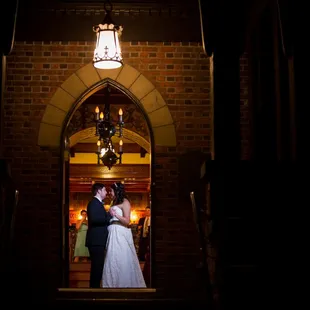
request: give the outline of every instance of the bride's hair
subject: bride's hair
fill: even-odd
[[[123,184],[119,182],[116,182],[112,184],[111,187],[114,191],[115,195],[113,203],[113,204],[117,205],[116,204],[124,203],[123,202],[125,198],[128,200],[128,198],[125,192],[125,189],[124,184]]]

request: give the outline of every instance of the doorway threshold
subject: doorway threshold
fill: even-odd
[[[111,292],[115,293],[126,292],[131,293],[136,292],[143,293],[141,292],[148,293],[156,293],[157,290],[154,288],[58,288],[58,292],[64,292],[62,293],[69,292],[86,292],[103,293],[107,292],[111,293]]]
[[[154,288],[58,288],[58,298],[75,298],[98,299],[138,299],[153,298],[158,297],[158,290]]]

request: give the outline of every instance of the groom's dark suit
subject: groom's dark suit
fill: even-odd
[[[108,235],[108,231],[107,227],[111,218],[111,215],[105,211],[102,203],[95,197],[88,203],[87,210],[88,224],[88,228],[86,238],[86,245],[89,250],[91,262],[90,283],[90,288],[99,288],[103,270],[105,249]]]

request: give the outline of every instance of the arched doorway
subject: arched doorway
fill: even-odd
[[[131,205],[130,226],[135,248],[138,255],[141,270],[145,276],[146,284],[150,287],[150,278],[151,264],[146,263],[145,257],[147,252],[151,227],[144,227],[142,223],[149,212],[147,207],[151,207],[151,182],[152,178],[151,147],[153,136],[146,119],[137,102],[135,102],[119,89],[117,84],[109,79],[105,79],[97,86],[98,90],[88,97],[74,113],[64,133],[70,142],[69,170],[65,174],[69,183],[65,196],[69,195],[68,205],[69,211],[69,237],[68,241],[69,249],[69,288],[89,288],[89,281],[90,263],[88,250],[85,245],[87,222],[86,220],[80,230],[80,217],[82,213],[86,213],[88,203],[91,198],[91,187],[93,183],[103,183],[108,190],[113,183],[120,182],[125,185],[126,193]],[[123,111],[123,119],[125,123],[122,140],[123,144],[122,164],[116,164],[112,168],[104,166],[100,160],[98,164],[97,145],[98,137],[96,136],[94,111],[97,106],[103,108],[103,102],[108,102],[110,109],[109,115],[114,122],[118,119],[118,112],[121,107]],[[117,134],[112,137],[113,148],[117,154],[120,139]],[[108,194],[104,202],[107,212],[111,203],[111,199]],[[142,234],[142,228],[148,232]],[[109,96],[106,95],[108,88]]]
[[[60,147],[63,164],[61,168],[63,172],[61,199],[61,203],[63,211],[63,240],[62,249],[64,265],[64,287],[68,287],[69,270],[68,265],[68,238],[69,204],[70,202],[68,194],[70,191],[69,173],[70,143],[76,139],[75,135],[68,136],[68,127],[74,114],[82,105],[87,99],[104,87],[107,82],[130,99],[141,111],[148,126],[149,134],[149,144],[138,136],[130,135],[133,140],[135,137],[139,145],[143,144],[151,156],[150,183],[150,192],[152,196],[152,189],[155,184],[154,180],[155,146],[175,146],[176,142],[175,129],[170,112],[164,100],[153,84],[134,68],[127,65],[120,69],[115,70],[101,71],[94,69],[92,64],[88,64],[69,77],[56,91],[45,111],[40,127],[38,142],[39,146],[56,147]],[[86,128],[87,134],[91,136],[93,133],[93,128]],[[151,243],[153,249],[154,241],[152,237]]]

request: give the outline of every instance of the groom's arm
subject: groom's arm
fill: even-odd
[[[104,226],[109,224],[109,222],[110,218],[109,218],[107,213],[104,208],[101,204],[92,202],[93,203],[89,203],[88,207],[87,210],[88,208],[87,214],[88,212],[88,220],[89,226],[93,227],[96,226]]]
[[[107,212],[108,223],[110,223],[111,218],[112,220],[112,214],[111,216],[110,212]]]

